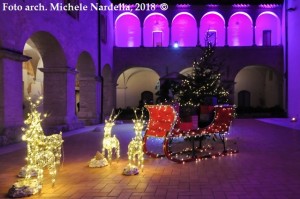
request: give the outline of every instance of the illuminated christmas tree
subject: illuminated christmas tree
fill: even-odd
[[[198,107],[201,105],[206,104],[205,102],[208,97],[216,97],[219,103],[225,103],[228,101],[227,97],[229,93],[222,85],[221,80],[221,74],[219,70],[223,63],[219,63],[214,55],[214,50],[213,45],[209,44],[205,47],[203,56],[199,60],[194,61],[192,73],[188,75],[183,77],[180,84],[176,85],[173,90],[177,98],[176,100],[180,103],[180,106],[193,107]]]

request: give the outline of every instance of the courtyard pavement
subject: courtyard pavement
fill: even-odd
[[[155,159],[145,156],[144,171],[135,176],[125,176],[121,174],[127,163],[127,146],[134,135],[133,124],[118,124],[113,128],[113,132],[121,142],[121,158],[118,162],[114,162],[109,166],[101,168],[88,168],[88,162],[102,146],[103,130],[103,125],[93,126],[64,134],[63,154],[63,165],[59,170],[55,187],[51,187],[50,179],[46,171],[43,189],[41,193],[30,197],[31,198],[67,199],[110,198],[130,199],[141,198],[158,199],[162,198],[179,199],[191,198],[203,199],[300,199],[300,130],[296,128],[288,128],[289,125],[298,125],[298,123],[292,124],[287,121],[287,127],[252,119],[234,119],[229,138],[236,139],[240,152],[234,155],[181,164],[176,163],[164,158]],[[26,148],[23,142],[18,144],[0,148],[0,198],[5,198],[9,189],[17,179],[17,175],[21,167],[25,165]]]

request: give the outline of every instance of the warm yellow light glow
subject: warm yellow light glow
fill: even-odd
[[[143,110],[142,108],[140,119],[137,115],[137,109],[134,109],[135,117],[137,119],[133,119],[135,134],[136,134],[134,138],[131,141],[128,146],[128,158],[129,162],[127,166],[123,169],[123,174],[129,176],[133,175],[137,175],[139,172],[139,167],[143,172],[144,164],[143,166],[144,161],[143,142],[142,132],[144,127],[145,122],[143,119]]]
[[[52,179],[52,185],[54,185],[56,177],[57,172],[57,168],[60,164],[61,154],[61,147],[63,142],[62,138],[62,134],[55,134],[48,136],[44,135],[44,133],[41,124],[44,118],[41,117],[41,113],[37,109],[41,103],[43,97],[40,97],[35,103],[31,101],[31,98],[29,98],[31,111],[28,115],[28,118],[24,122],[27,127],[21,129],[24,133],[21,139],[27,142],[27,155],[26,159],[27,163],[25,167],[25,180],[24,182],[28,181],[29,182],[33,172],[36,172],[37,178],[36,177],[37,183],[36,192],[41,191],[42,187],[43,177],[44,168],[47,167],[50,175]]]
[[[112,159],[112,155],[113,149],[115,150],[117,159],[119,159],[120,155],[120,146],[119,141],[115,136],[115,134],[112,138],[111,133],[112,128],[115,124],[115,121],[120,112],[114,116],[114,110],[113,110],[110,116],[109,120],[105,120],[104,134],[103,143],[102,153],[108,160],[111,164]],[[107,153],[104,152],[107,151]]]
[[[141,116],[139,119],[136,113],[136,109],[134,109],[134,111],[136,118],[137,119],[133,120],[135,133],[136,135],[129,144],[128,147],[128,154],[129,164],[135,165],[143,169],[144,155],[143,148],[143,144],[142,131],[144,127],[143,113],[143,111]]]

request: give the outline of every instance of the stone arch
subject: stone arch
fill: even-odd
[[[283,103],[282,82],[282,78],[275,70],[270,67],[261,65],[251,65],[243,68],[238,72],[235,78],[234,95],[234,103],[239,105],[238,98],[238,94],[242,91],[247,91],[251,94],[250,105],[252,107],[257,107],[268,108],[276,106],[282,107]]]
[[[172,44],[178,43],[178,46],[185,47],[195,47],[197,44],[197,23],[193,15],[187,12],[183,12],[179,13],[173,18],[172,23],[172,37],[171,35],[172,40]]]
[[[99,82],[96,77],[96,68],[93,60],[91,56],[88,52],[84,51],[85,52],[81,52],[78,58],[76,68],[78,72],[77,74],[77,78],[75,90],[76,95],[76,101],[75,105],[78,117],[82,121],[87,125],[96,124],[100,122],[99,114],[100,112],[98,101],[98,97],[97,93],[99,86]]]
[[[156,85],[158,84],[159,80],[159,75],[153,70],[149,68],[141,67],[132,67],[122,72],[118,77],[117,82],[116,95],[117,103],[116,101],[117,108],[136,107],[140,104],[141,93],[144,91],[149,91],[153,93],[154,94],[156,93]],[[156,100],[156,96],[154,95],[154,101]]]
[[[43,60],[39,51],[36,46],[30,38],[26,41],[23,51],[23,54],[32,58],[26,62],[22,62],[22,69],[23,91],[23,110],[25,118],[27,114],[30,110],[29,109],[29,102],[26,98],[30,97],[34,100],[38,98],[39,96],[44,95],[44,74],[40,71],[42,70],[39,69],[44,68]],[[43,112],[43,104],[39,107],[39,111]]]
[[[110,115],[111,114],[111,110],[114,108],[115,102],[115,90],[116,88],[114,82],[113,84],[112,72],[111,68],[109,64],[105,64],[102,70],[103,86],[103,94],[104,92],[103,99],[103,108],[102,112],[103,114],[103,118]]]
[[[48,32],[43,31],[39,31],[31,35],[30,38],[33,43],[36,47],[40,54],[43,60],[45,69],[46,68],[51,68],[56,67],[54,68],[61,67],[65,67],[67,66],[67,62],[65,54],[63,50],[63,49],[58,41],[53,35]]]
[[[147,47],[157,47],[161,46],[166,47],[169,45],[169,26],[167,18],[162,14],[160,13],[151,13],[145,18],[144,23],[143,30],[144,46]]]
[[[116,20],[115,21],[115,45],[118,47],[140,47],[141,43],[141,26],[139,18],[134,14],[129,12],[125,12],[118,16]]]
[[[48,32],[43,31],[39,31],[32,34],[29,38],[32,42],[32,45],[34,45],[41,56],[43,63],[44,67],[40,69],[44,74],[44,99],[43,106],[44,112],[50,115],[43,123],[45,127],[50,128],[55,127],[55,131],[66,131],[78,128],[82,126],[78,121],[75,115],[75,111],[74,107],[75,101],[75,94],[74,90],[75,84],[75,70],[67,65],[67,61],[66,56],[62,47],[56,37]]]
[[[268,11],[262,13],[258,16],[256,20],[255,35],[256,45],[260,46],[265,45],[280,45],[281,41],[281,30],[280,19],[275,13]],[[270,40],[269,42],[267,41],[263,42],[264,38],[265,37],[265,40]],[[270,35],[265,34],[265,36],[264,35],[264,32],[268,34],[268,30]]]
[[[252,19],[247,13],[243,12],[236,12],[229,18],[228,27],[228,45],[231,46],[252,46],[253,44],[253,23]]]
[[[199,32],[200,44],[201,46],[205,46],[205,38],[207,37],[208,31],[212,32],[216,32],[215,33],[216,46],[225,46],[225,21],[223,17],[220,13],[213,11],[209,12],[208,12],[204,15],[203,16],[200,21],[200,28]]]

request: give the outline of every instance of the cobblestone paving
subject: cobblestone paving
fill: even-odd
[[[237,140],[240,152],[234,155],[212,159],[202,160],[197,163],[193,162],[184,164],[179,164],[170,161],[165,158],[159,159],[153,159],[145,156],[144,171],[135,176],[125,176],[121,174],[127,163],[127,146],[134,134],[131,124],[120,124],[115,126],[112,134],[116,134],[121,144],[121,158],[118,162],[114,161],[111,165],[103,168],[90,168],[86,165],[95,154],[97,150],[101,150],[101,142],[103,135],[103,125],[98,126],[99,131],[92,131],[71,136],[65,138],[64,147],[63,165],[59,170],[55,188],[51,187],[50,179],[46,171],[44,186],[41,193],[30,197],[31,198],[67,199],[76,198],[86,199],[107,198],[133,199],[137,198],[148,199],[173,198],[182,199],[273,199],[298,199],[300,195],[300,131],[277,126],[250,119],[236,119],[233,123],[229,136]],[[6,198],[7,191],[17,179],[16,175],[25,162],[26,147],[0,155],[0,198]],[[0,147],[0,151],[5,149]]]

